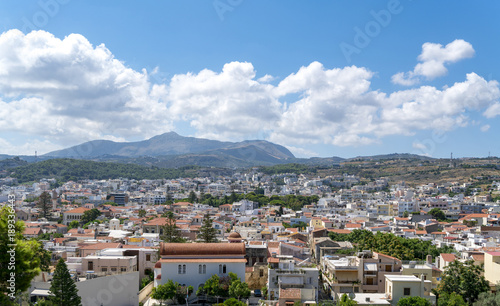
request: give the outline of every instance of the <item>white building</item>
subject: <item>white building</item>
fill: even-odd
[[[155,287],[161,284],[164,284],[170,279],[182,285],[191,286],[196,290],[206,282],[212,275],[216,274],[221,277],[226,276],[231,272],[235,273],[243,282],[245,278],[245,267],[246,261],[245,257],[246,251],[244,243],[160,243],[160,253],[161,259],[155,264]]]

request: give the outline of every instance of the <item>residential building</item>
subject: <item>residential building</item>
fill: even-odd
[[[245,256],[246,252],[244,243],[160,243],[160,253],[161,259],[155,264],[155,287],[161,284],[164,284],[170,279],[183,285],[192,286],[196,290],[205,283],[205,281],[215,274],[221,277],[226,276],[231,272],[235,273],[242,281],[245,279],[245,265],[246,261]]]
[[[417,296],[425,298],[429,300],[431,304],[435,304],[437,298],[431,293],[432,285],[431,280],[424,280],[423,276],[419,278],[415,276],[411,275],[386,275],[385,287],[385,291],[387,299],[391,302],[391,305],[397,305],[398,301],[402,298],[406,297]]]
[[[314,267],[305,267],[296,265],[292,256],[276,255],[268,259],[269,265],[267,286],[270,300],[274,300],[278,299],[280,305],[284,305],[299,300],[303,304],[314,304],[318,302],[319,274],[318,268]]]

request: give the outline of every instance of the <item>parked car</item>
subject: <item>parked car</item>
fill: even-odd
[[[254,296],[257,297],[262,297],[262,294],[260,289],[256,289],[255,291],[254,289]]]

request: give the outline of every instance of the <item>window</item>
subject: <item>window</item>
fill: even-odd
[[[120,271],[122,272],[126,272],[127,268],[126,270],[126,267],[121,267]]]
[[[149,261],[147,262],[151,261],[151,254],[146,254],[146,261]]]
[[[203,265],[200,264],[199,267],[199,274],[206,274],[206,266],[205,264]]]
[[[107,272],[107,267],[102,267],[101,270],[103,272]]]
[[[111,271],[114,272],[118,271],[117,270],[117,268],[115,267],[111,267]]]
[[[219,274],[222,274],[222,266],[220,263],[219,268]]]
[[[182,265],[178,265],[178,274],[182,274]]]
[[[264,270],[262,269],[260,269],[260,275],[259,273],[260,277],[262,277],[264,276]]]
[[[93,269],[93,261],[89,261],[88,264],[88,270],[92,271]]]
[[[183,268],[183,272],[182,270],[183,273],[181,274],[186,274],[186,266],[184,263]]]
[[[226,274],[226,266],[224,263],[223,268],[223,274]]]
[[[411,288],[404,288],[404,296],[410,296],[411,294]]]

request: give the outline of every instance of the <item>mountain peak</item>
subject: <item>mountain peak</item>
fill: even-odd
[[[237,142],[223,142],[215,140],[191,137],[184,137],[175,132],[170,131],[143,141],[132,142],[94,141],[85,143],[69,148],[44,154],[47,156],[65,158],[96,159],[108,156],[126,157],[131,158],[149,156],[171,156],[191,154],[207,154],[211,155],[216,154],[224,154],[231,158],[236,158],[243,161],[259,164],[259,162],[276,163],[295,157],[292,153],[284,147],[267,141],[256,140]]]

